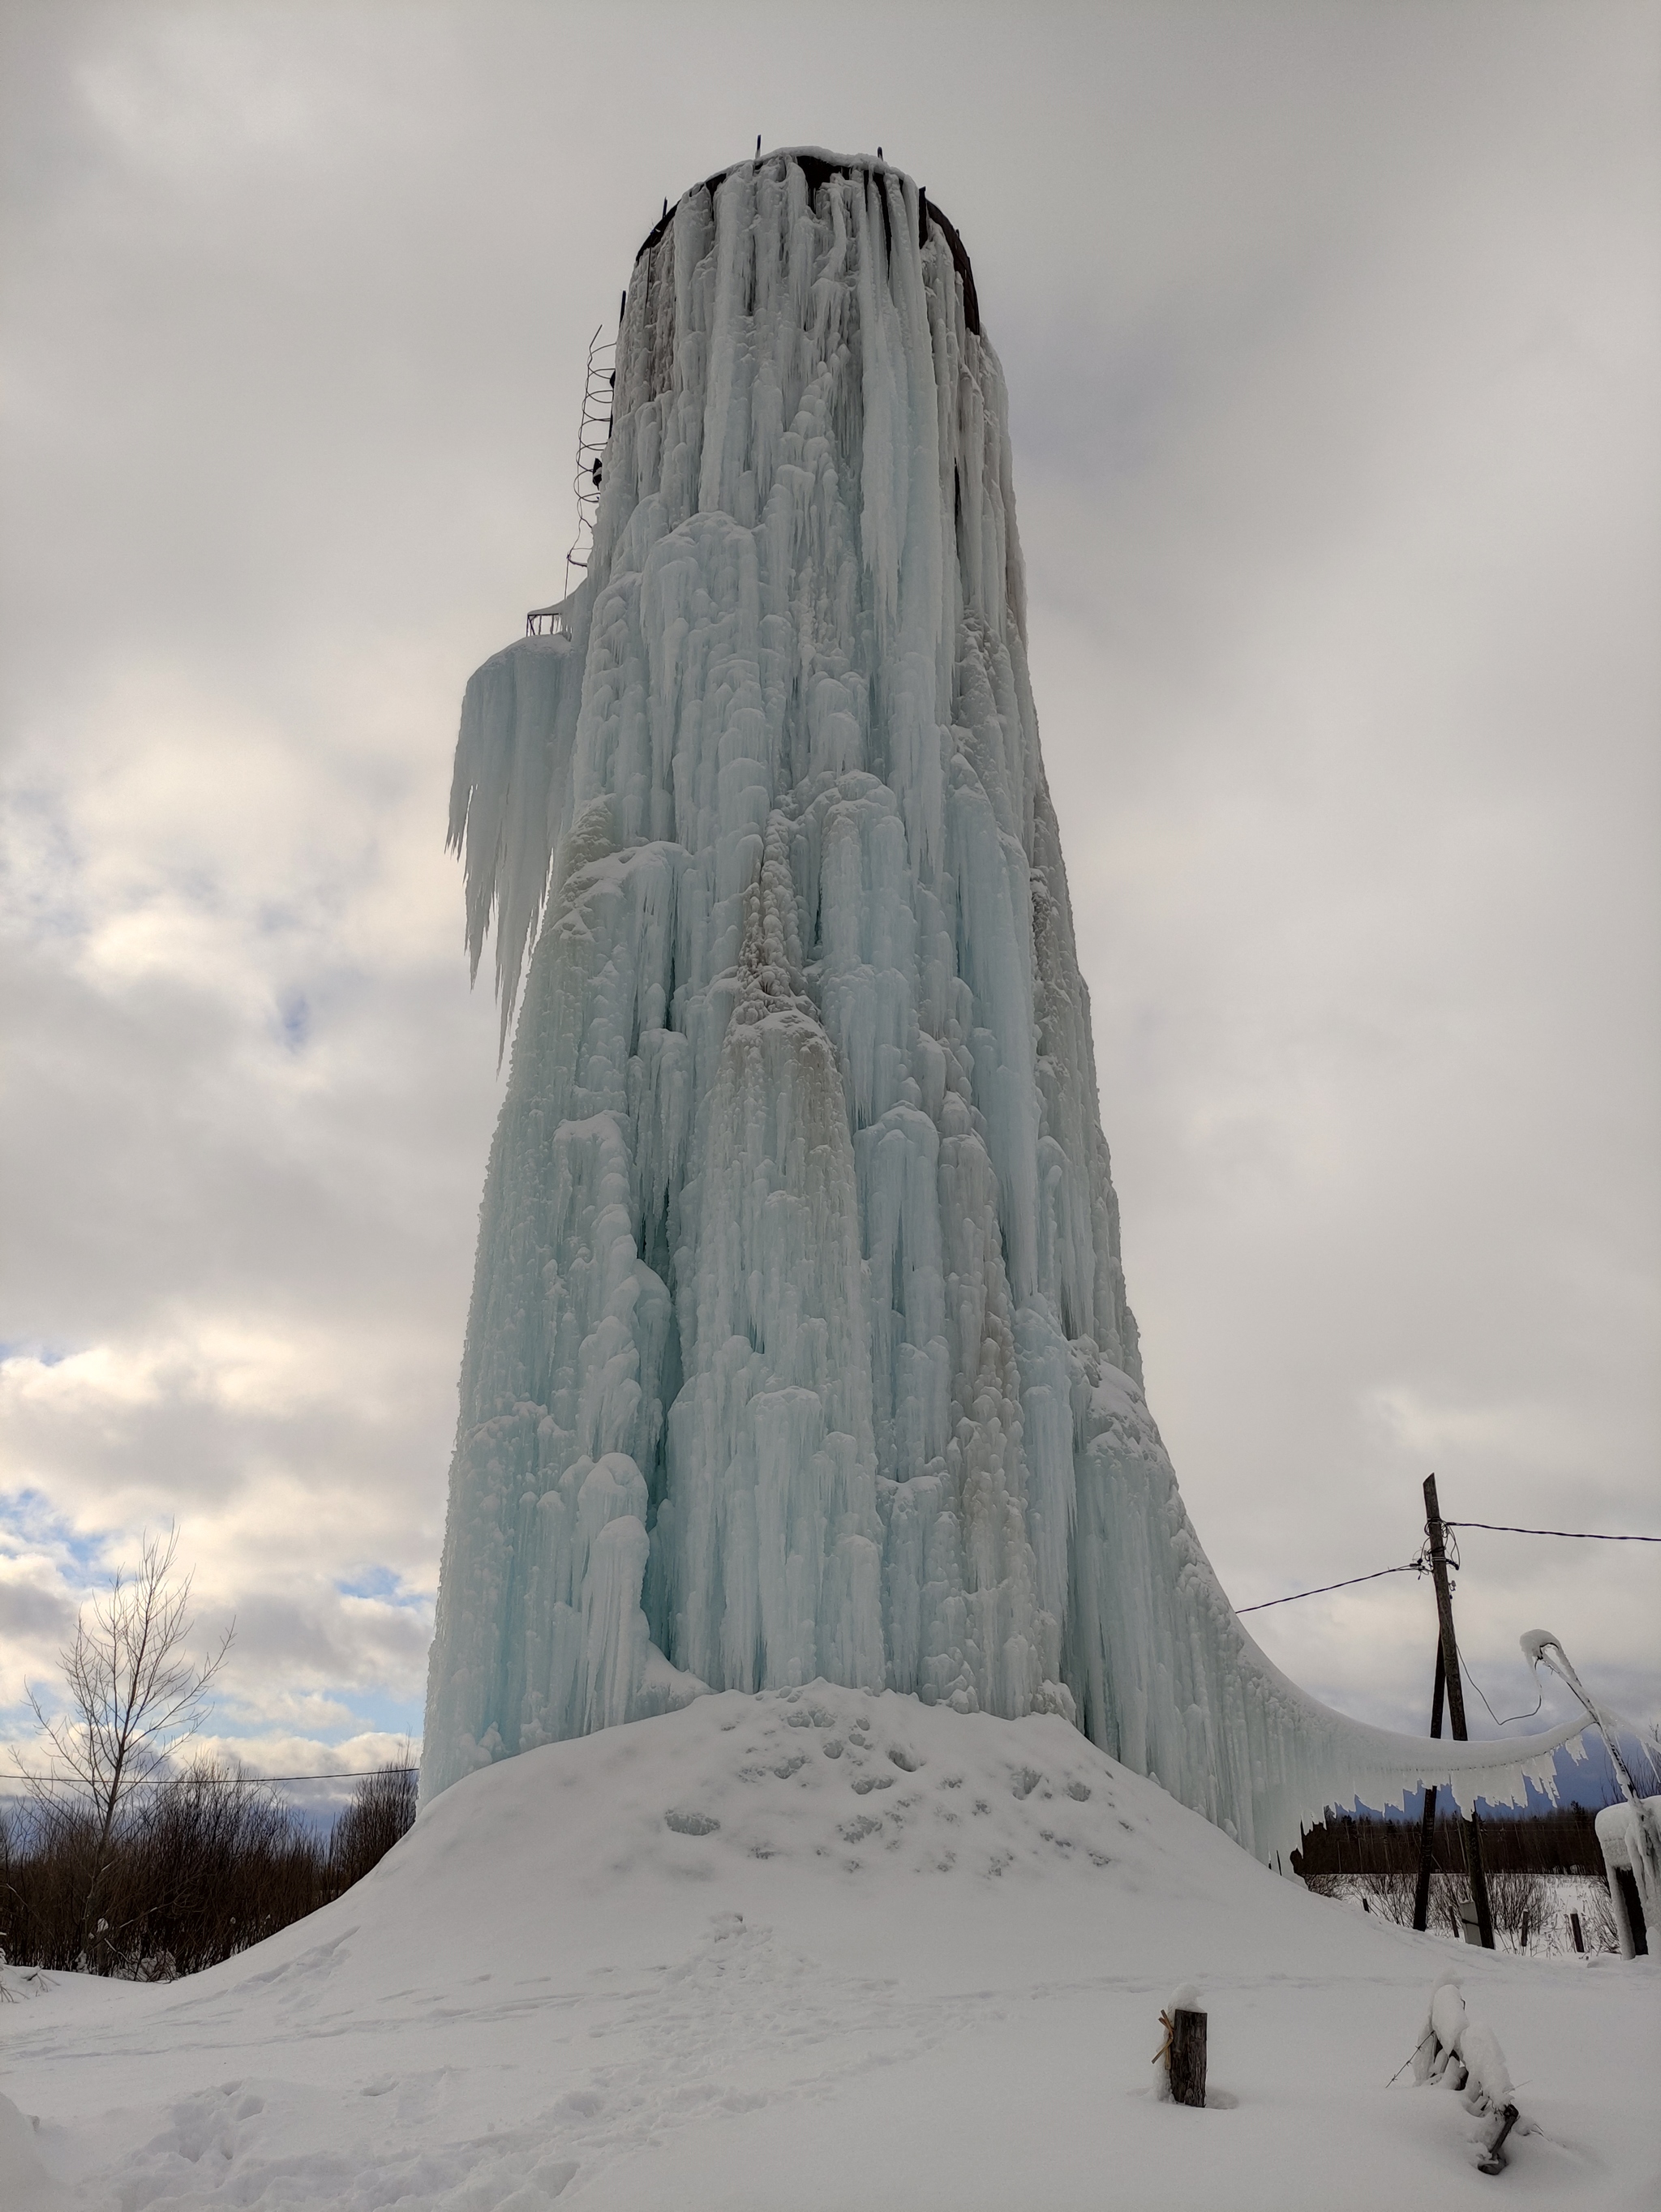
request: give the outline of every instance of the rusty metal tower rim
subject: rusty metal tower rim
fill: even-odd
[[[680,205],[696,191],[714,192],[727,178],[739,169],[760,170],[779,161],[794,165],[803,173],[812,204],[832,177],[903,177],[904,172],[879,156],[832,155],[821,149],[783,148],[731,165],[707,177],[668,205],[636,252],[636,264],[660,242]],[[918,186],[918,244],[926,244],[933,228],[937,228],[946,241],[963,284],[964,319],[968,329],[978,337],[983,331],[972,266],[958,230],[929,198],[926,187]],[[885,195],[880,202],[885,229],[888,219]]]

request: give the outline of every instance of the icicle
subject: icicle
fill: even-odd
[[[505,1044],[526,951],[542,910],[551,854],[562,825],[581,692],[581,661],[571,635],[526,636],[492,658],[470,680],[465,696],[453,779],[447,844],[465,854],[466,939],[472,974],[476,978],[487,930],[496,921],[496,982]]]

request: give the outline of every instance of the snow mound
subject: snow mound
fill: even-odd
[[[1430,1982],[1451,1958],[1512,2063],[1542,2131],[1512,2148],[1513,2180],[1540,2203],[1632,2204],[1647,2172],[1654,1981],[1643,1960],[1610,1973],[1480,1954],[1366,1920],[1276,1875],[1055,1715],[1009,1721],[818,1682],[782,1693],[712,1693],[679,1711],[546,1746],[478,1771],[436,1798],[377,1869],[334,1905],[211,1972],[157,1986],[64,1977],[6,2016],[0,2203],[142,2212],[235,2205],[249,2212],[538,2212],[673,2203],[677,2212],[846,2212],[846,2207],[1136,2206],[1142,2212],[1323,2204],[1337,2170],[1358,2212],[1463,2202],[1476,2119],[1460,2100],[1384,2086],[1413,2051]],[[1204,1990],[1210,2066],[1205,2111],[1160,2103],[1152,2065],[1168,1991],[1190,1979]]]
[[[1168,1849],[1145,1784],[1116,1765],[1060,1717],[1035,1716],[1018,1723],[924,1706],[910,1696],[854,1691],[821,1680],[778,1693],[713,1695],[675,1717],[527,1753],[530,1767],[484,1804],[483,1775],[453,1804],[443,1797],[423,1814],[413,1849],[446,1858],[480,1817],[513,1819],[526,1790],[545,1807],[551,1835],[557,1834],[561,1882],[593,1895],[620,1881],[654,1885],[744,1880],[757,1865],[777,1862],[864,1885],[892,1875],[1055,1881],[1058,1877],[1141,1879]],[[1230,1873],[1248,1863],[1224,1844],[1218,1864]]]
[[[0,2199],[8,2212],[56,2212],[69,2201],[54,2185],[37,2151],[32,2123],[9,2099],[0,2094]]]

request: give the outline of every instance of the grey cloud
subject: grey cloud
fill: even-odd
[[[60,1594],[30,1582],[5,1578],[0,1580],[0,1638],[9,1643],[41,1642],[73,1634],[75,1612]]]

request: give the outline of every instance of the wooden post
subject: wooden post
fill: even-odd
[[[1434,1473],[1427,1477],[1424,1490],[1432,1571],[1437,1597],[1441,1649],[1451,1732],[1456,1741],[1468,1741],[1461,1675],[1454,1627],[1443,1523],[1440,1515]],[[1482,1946],[1490,1949],[1495,1947],[1478,1826],[1472,1820],[1461,1820],[1461,1826]]]
[[[1519,2116],[1515,2103],[1508,2102],[1500,2110],[1498,2128],[1487,2144],[1484,2155],[1477,2161],[1477,2169],[1485,2174],[1494,2175],[1504,2170],[1507,2162],[1504,2154],[1504,2146]]]
[[[1621,1904],[1624,1906],[1627,1926],[1631,1941],[1631,1956],[1646,1956],[1649,1951],[1648,1931],[1636,1878],[1630,1865],[1620,1864],[1611,1869],[1611,1891],[1618,1890]]]
[[[1421,1933],[1427,1928],[1429,1899],[1433,1864],[1435,1820],[1439,1792],[1437,1785],[1427,1784],[1421,1821],[1420,1856],[1412,1927]],[[1430,1735],[1439,1741],[1442,1734],[1445,1675],[1443,1650],[1439,1633],[1435,1665]]]
[[[1584,1940],[1580,1917],[1577,1911],[1570,1913],[1571,1931],[1576,1953],[1584,1955],[1585,1948]]]
[[[1496,1948],[1482,1844],[1480,1816],[1473,1813],[1469,1820],[1463,1822],[1469,1869],[1482,1945],[1488,1949]]]
[[[1173,2011],[1169,2060],[1170,2087],[1174,2103],[1203,2108],[1206,2093],[1208,2015],[1205,2012],[1179,2008]]]

